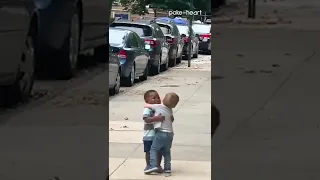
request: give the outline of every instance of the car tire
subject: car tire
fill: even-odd
[[[62,47],[54,58],[55,59],[51,59],[51,62],[54,62],[54,66],[52,66],[52,74],[56,79],[65,80],[71,79],[75,74],[77,68],[78,60],[79,45],[80,39],[80,24],[79,13],[75,12],[70,23],[70,30],[69,35],[66,39]]]
[[[127,87],[129,87],[133,86],[135,79],[135,69],[136,71],[135,66],[135,64],[133,64],[131,70],[131,71],[128,77],[124,77],[122,81],[121,79],[122,84]]]
[[[30,99],[34,83],[34,45],[35,41],[34,37],[31,32],[28,36],[26,42],[25,48],[21,58],[21,62],[18,73],[17,78],[17,79],[13,85],[2,87],[1,88],[2,93],[4,94],[3,99],[1,99],[1,106],[5,107],[6,108],[13,108],[17,106],[20,102],[25,103]]]
[[[143,75],[139,77],[140,82],[141,81],[144,81],[148,79],[149,69],[149,65],[147,64],[145,69]]]
[[[160,74],[161,70],[161,55],[159,59],[159,60],[156,66],[155,65],[151,65],[150,74],[153,76]]]
[[[169,63],[169,67],[174,67],[177,63],[177,57],[174,57],[176,58],[170,60]],[[179,54],[178,53],[178,48],[176,51],[176,56]]]
[[[119,93],[120,92],[121,78],[121,73],[120,68],[117,74],[116,82],[115,86],[111,89],[110,88],[109,94],[111,95],[115,95]]]
[[[162,65],[161,66],[161,72],[168,70],[169,66],[169,56],[167,56],[166,63]]]

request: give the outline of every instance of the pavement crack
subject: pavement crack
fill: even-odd
[[[309,62],[312,60],[316,53],[317,52],[313,51],[310,56],[309,56],[304,59],[294,67],[288,75],[281,83],[266,101],[253,112],[249,117],[244,119],[238,123],[237,123],[235,128],[234,129],[227,138],[225,142],[224,143],[223,142],[221,147],[223,148],[234,136],[238,130],[253,119],[261,110],[262,108],[263,110],[278,93],[291,78],[294,74],[297,71],[302,68]]]

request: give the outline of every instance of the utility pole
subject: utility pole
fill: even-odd
[[[192,52],[191,45],[192,47],[191,41],[192,43],[191,39],[192,31],[192,27],[193,15],[190,14],[189,17],[189,30],[188,45],[188,67],[191,67],[191,62]],[[190,0],[190,9],[192,13],[193,10],[193,0]]]
[[[254,19],[256,16],[256,0],[249,0],[248,3],[248,18]]]

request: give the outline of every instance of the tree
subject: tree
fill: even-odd
[[[124,5],[124,10],[127,10],[132,13],[135,14],[143,15],[148,14],[148,11],[146,7],[147,5],[155,11],[155,16],[157,10],[181,10],[190,9],[190,4],[188,0],[119,0],[123,7]]]

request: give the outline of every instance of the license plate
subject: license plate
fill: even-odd
[[[151,47],[149,44],[146,44],[145,47],[145,49],[149,50]]]
[[[208,40],[208,38],[204,38],[203,41],[203,42],[207,42]]]

